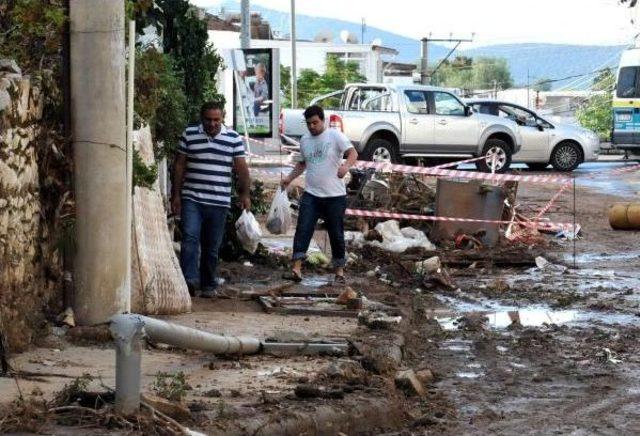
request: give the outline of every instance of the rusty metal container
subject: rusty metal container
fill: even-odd
[[[619,203],[613,205],[608,211],[609,223],[614,230],[640,230],[640,203]]]
[[[494,186],[478,180],[441,179],[437,180],[436,209],[436,215],[441,217],[464,218],[492,221],[501,221],[506,193],[502,186]],[[477,237],[485,247],[493,247],[498,243],[500,236],[500,223],[484,223],[447,221],[435,221],[429,238],[435,241],[454,240],[457,235],[464,234]]]

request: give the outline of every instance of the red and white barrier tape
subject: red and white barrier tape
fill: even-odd
[[[544,207],[542,207],[533,220],[539,220],[544,214],[548,212],[555,202],[562,194],[566,190],[572,185],[572,181],[568,181],[567,183],[563,184],[560,188],[549,201]]]
[[[364,217],[396,219],[411,220],[434,221],[465,222],[472,223],[510,224],[512,221],[496,220],[486,220],[466,218],[461,218],[421,215],[389,212],[373,211],[357,209],[347,209],[345,215]],[[532,221],[530,222],[517,223],[529,228],[548,229],[546,230],[558,228],[565,229],[573,229],[573,223],[555,223],[544,221]]]
[[[432,167],[430,168],[440,169],[444,169],[448,168],[455,167],[462,164],[470,163],[482,160],[489,159],[493,156],[493,153],[489,153],[489,154],[482,156],[474,158],[443,164]]]
[[[640,170],[640,164],[636,164],[628,167],[620,168],[608,171],[602,171],[590,174],[584,177],[588,179],[592,179],[604,176],[611,176],[624,173]],[[573,180],[570,180],[563,184],[560,188],[549,201],[537,214],[534,220],[538,220],[546,213],[547,213],[563,192],[567,190],[572,184]]]
[[[497,182],[512,181],[517,181],[535,183],[565,183],[571,180],[565,177],[557,176],[531,175],[493,174],[467,171],[449,170],[430,167],[421,167],[377,162],[361,161],[357,161],[354,166],[358,168],[373,168],[379,170],[385,170],[406,173],[422,174],[424,175],[448,177],[485,180]]]

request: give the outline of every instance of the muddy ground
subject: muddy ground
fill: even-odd
[[[631,434],[640,427],[640,312],[639,301],[640,232],[617,232],[610,229],[606,215],[608,205],[625,198],[600,191],[597,186],[579,183],[576,192],[576,218],[583,228],[583,238],[574,243],[547,235],[545,247],[519,250],[509,255],[520,261],[541,254],[552,263],[542,270],[533,264],[515,267],[479,262],[472,268],[453,264],[447,267],[455,286],[450,288],[432,280],[423,280],[409,273],[412,260],[371,249],[353,250],[360,258],[349,270],[349,286],[371,300],[382,302],[402,315],[401,324],[382,329],[370,329],[351,317],[268,314],[258,302],[238,297],[241,292],[269,289],[281,283],[283,268],[278,262],[243,264],[246,259],[221,265],[228,298],[195,301],[193,313],[169,318],[174,322],[208,331],[290,341],[347,341],[352,346],[349,355],[219,357],[155,345],[145,348],[143,362],[143,391],[151,393],[159,371],[185,374],[188,384],[184,401],[191,414],[180,423],[207,434],[501,434]],[[12,367],[25,373],[17,378],[0,378],[0,402],[5,410],[15,410],[14,398],[35,392],[39,398],[50,398],[72,379],[88,372],[96,377],[89,388],[98,391],[114,386],[114,350],[107,338],[78,339],[66,329],[51,327],[38,348],[11,358]],[[521,185],[518,200],[525,215],[532,216],[554,194],[555,186]],[[34,429],[58,434],[126,433],[121,429],[93,429],[89,419],[82,430],[64,427],[50,415]],[[330,272],[318,269],[309,272],[309,278],[289,291],[331,293]],[[554,221],[573,221],[572,192],[566,193],[546,215]],[[409,369],[421,373],[424,395],[393,381],[398,370]],[[626,174],[617,178],[626,188],[637,186],[640,176]],[[388,284],[380,280],[380,274],[387,274]]]

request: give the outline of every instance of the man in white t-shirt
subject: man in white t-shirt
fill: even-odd
[[[284,277],[296,281],[302,281],[301,267],[314,232],[315,226],[319,218],[323,219],[329,236],[332,254],[332,262],[335,269],[335,283],[345,284],[344,271],[345,262],[344,219],[346,207],[346,189],[343,179],[357,159],[357,152],[347,137],[336,129],[326,128],[324,112],[320,106],[314,105],[303,111],[309,133],[303,136],[300,142],[301,159],[293,170],[281,183],[285,189],[293,180],[306,171],[306,183],[305,192],[300,201],[300,207],[293,247],[293,266],[291,272]],[[345,152],[347,159],[343,164]]]

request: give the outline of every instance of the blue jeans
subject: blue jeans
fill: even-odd
[[[305,259],[308,248],[315,229],[316,224],[319,218],[323,219],[329,236],[332,255],[332,263],[334,267],[342,267],[346,264],[344,234],[344,219],[346,207],[346,196],[332,197],[318,197],[305,192],[302,197],[299,204],[299,213],[293,246],[293,260],[300,260]]]
[[[218,252],[224,237],[227,216],[229,209],[225,207],[205,205],[183,198],[181,211],[182,231],[182,237],[180,263],[186,282],[191,285],[198,286],[204,291],[210,291],[216,289],[216,270],[218,262]],[[199,246],[202,240],[202,247]]]

